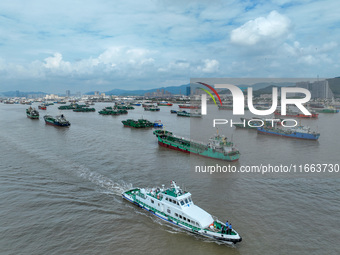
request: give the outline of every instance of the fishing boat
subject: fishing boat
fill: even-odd
[[[316,111],[320,113],[337,113],[340,111],[332,106],[328,106],[328,107],[317,109]]]
[[[123,121],[122,122],[125,127],[142,128],[149,128],[154,126],[154,123],[151,122],[145,119],[138,119],[137,121],[132,119],[128,119]]]
[[[83,107],[79,108],[73,109],[74,112],[95,112],[95,108]]]
[[[29,107],[30,108],[26,109],[26,114],[28,118],[33,119],[39,119],[39,113],[35,108]]]
[[[42,110],[46,110],[47,108],[46,104],[42,104],[37,107]]]
[[[226,137],[218,134],[215,135],[209,139],[208,143],[206,143],[195,141],[185,138],[174,135],[172,132],[164,130],[156,130],[152,133],[158,138],[158,144],[164,147],[205,157],[223,160],[230,161],[236,161],[240,158],[240,153],[234,146],[233,142],[228,142]]]
[[[133,106],[129,105],[115,105],[115,109],[122,110],[134,110],[135,108]]]
[[[118,111],[112,109],[112,107],[105,107],[107,108],[103,108],[101,111],[97,112],[102,115],[120,115],[118,112]],[[125,111],[127,112],[126,109]]]
[[[160,108],[156,106],[150,106],[148,107],[144,107],[144,110],[147,111],[160,111]]]
[[[302,113],[294,111],[288,111],[287,110],[286,115],[282,115],[280,110],[276,110],[274,113],[275,116],[289,117],[306,118],[318,118],[318,116],[319,114],[314,111],[311,111],[311,115],[306,115]]]
[[[70,110],[79,109],[87,106],[84,104],[71,103],[70,105],[60,106],[57,108],[60,110]]]
[[[71,125],[69,121],[66,120],[63,114],[60,115],[55,117],[53,117],[50,115],[45,115],[44,118],[46,124],[62,127],[69,127]]]
[[[178,104],[179,108],[190,109],[198,109],[202,108],[198,105],[194,105],[186,104],[184,105],[179,105]]]
[[[160,106],[172,106],[173,104],[168,102],[162,101],[163,102],[158,102],[157,105]]]
[[[287,138],[301,139],[308,140],[316,140],[320,137],[320,133],[318,133],[313,131],[308,127],[303,126],[299,125],[299,126],[288,128],[283,129],[283,128],[272,127],[264,126],[257,128],[257,132],[261,134],[279,136]]]
[[[197,112],[193,112],[181,111],[177,111],[177,116],[184,117],[202,117],[201,113]]]
[[[157,128],[162,128],[163,126],[162,122],[160,121],[162,120],[158,120],[154,121],[154,126],[152,127]]]
[[[125,109],[115,109],[115,107],[111,107],[109,106],[102,109],[102,110],[98,112],[99,114],[104,115],[115,115],[128,114],[128,111]]]
[[[131,105],[136,106],[141,106],[141,103],[131,103]]]
[[[164,186],[148,189],[150,188],[132,188],[123,192],[122,197],[132,203],[153,214],[163,220],[175,226],[186,230],[190,232],[210,239],[217,240],[224,243],[230,244],[234,244],[242,241],[242,238],[233,228],[229,229],[229,223],[228,227],[221,221],[196,205],[192,200],[191,193],[180,188],[175,181],[171,181],[171,186],[165,190]]]

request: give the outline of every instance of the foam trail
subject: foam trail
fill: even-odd
[[[122,192],[128,189],[132,188],[132,184],[129,184],[123,181],[116,182],[101,174],[96,172],[91,171],[89,168],[84,165],[78,163],[65,158],[55,153],[51,154],[47,152],[51,152],[45,149],[47,148],[32,147],[30,144],[22,143],[24,144],[18,144],[18,142],[13,139],[7,137],[1,136],[0,137],[15,148],[15,150],[22,153],[30,156],[43,162],[47,163],[56,168],[76,175],[97,185],[111,192],[116,195],[120,196]]]

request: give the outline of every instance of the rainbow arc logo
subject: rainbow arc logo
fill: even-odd
[[[197,82],[197,83],[207,87],[208,88],[212,91],[214,92],[214,93],[217,97],[219,101],[221,106],[222,106],[222,102],[220,97],[216,90],[211,86],[205,83],[201,82]],[[216,101],[214,97],[211,93],[211,92],[206,89],[202,88],[199,88],[202,90],[206,92],[213,100],[215,104],[216,105],[217,105]]]
[[[222,101],[220,96],[215,89],[211,86],[205,83],[201,82],[197,82],[197,83],[202,85],[210,89],[217,97],[221,105],[222,105]],[[204,94],[202,94],[202,114],[207,114],[207,111],[206,98]],[[209,90],[202,88],[198,88],[200,89],[207,93],[212,99],[214,102],[216,106],[217,104],[215,98],[210,92]]]

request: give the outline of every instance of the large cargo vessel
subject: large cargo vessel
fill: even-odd
[[[181,189],[173,180],[170,188],[166,189],[164,187],[160,188],[145,189],[143,188],[133,188],[123,192],[121,197],[153,214],[163,220],[175,226],[186,230],[192,233],[225,243],[230,244],[241,242],[242,240],[241,236],[234,230],[229,222],[225,224],[201,208],[194,204],[191,197],[191,193]]]
[[[274,127],[258,127],[257,132],[261,134],[279,136],[289,138],[301,139],[308,140],[318,140],[320,133],[315,132],[310,130],[310,128],[302,126],[299,126],[295,127],[283,129],[282,129]]]
[[[55,117],[53,117],[49,115],[45,115],[44,118],[46,124],[62,127],[69,127],[71,125],[69,121],[66,120],[63,114],[60,115]]]
[[[156,136],[158,138],[158,142],[161,146],[172,149],[205,157],[223,160],[230,161],[236,161],[239,159],[240,155],[239,151],[235,148],[232,142],[228,142],[226,137],[218,134],[210,138],[208,144],[191,140],[186,138],[176,136],[171,132],[164,130],[157,130],[153,132]]]

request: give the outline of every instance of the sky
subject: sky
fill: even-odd
[[[104,92],[114,89],[147,89],[188,84],[191,78],[228,77],[259,77],[263,78],[324,77],[330,78],[340,76],[340,4],[338,0],[279,0],[267,1],[243,0],[239,1],[197,0],[145,0],[141,1],[91,0],[0,0],[0,92],[17,90],[24,91],[41,91],[51,93],[79,92],[98,91]]]

